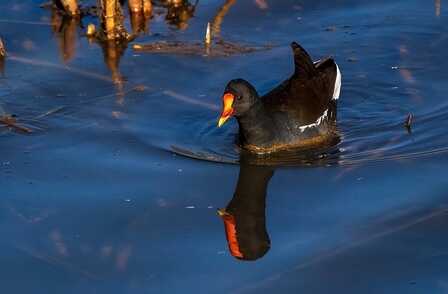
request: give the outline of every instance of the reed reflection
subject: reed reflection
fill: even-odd
[[[124,88],[125,80],[122,75],[119,67],[121,58],[127,48],[127,42],[117,42],[114,40],[110,40],[99,43],[103,49],[104,61],[111,73],[111,77],[117,91],[117,104],[123,104],[124,100]]]
[[[135,0],[133,1],[131,0],[128,2],[129,6],[130,21],[133,34],[146,33],[148,32],[148,28],[149,22],[152,16],[152,4],[150,0]]]
[[[222,5],[213,19],[211,23],[212,23],[212,34],[214,38],[219,38],[220,36],[221,31],[221,27],[225,17],[229,11],[232,6],[236,3],[236,0],[226,0],[226,2]]]
[[[77,38],[78,38],[77,31],[79,24],[80,19],[75,17],[70,17],[62,14],[56,9],[52,9],[51,14],[51,25],[53,34],[57,41],[61,57],[64,63],[67,63],[74,58],[76,54]]]
[[[198,1],[198,0],[193,4],[186,0],[166,0],[162,2],[162,6],[166,7],[167,10],[165,18],[168,25],[174,26],[180,30],[184,30],[188,28],[188,22],[194,15]]]

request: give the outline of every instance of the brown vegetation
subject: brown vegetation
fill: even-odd
[[[126,30],[123,23],[123,19],[124,19],[121,7],[118,0],[98,0],[99,5],[100,9],[100,16],[102,27],[102,38],[106,40],[126,40],[130,37]]]
[[[78,5],[77,0],[54,0],[55,5],[59,8],[63,10],[67,14],[71,16],[76,16],[80,14],[80,11]]]

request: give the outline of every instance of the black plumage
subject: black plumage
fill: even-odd
[[[336,105],[340,93],[341,77],[339,68],[331,57],[321,61],[314,62],[305,50],[294,41],[291,45],[293,50],[295,70],[291,77],[263,96],[259,96],[255,88],[248,82],[242,79],[236,79],[229,82],[225,89],[224,100],[224,109],[219,122],[220,127],[230,116],[235,116],[239,125],[239,144],[244,148],[258,153],[262,153],[305,146],[320,145],[334,140],[337,136],[336,127]]]

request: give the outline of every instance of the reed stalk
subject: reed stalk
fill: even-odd
[[[56,6],[60,7],[64,8],[63,9],[68,15],[73,16],[77,16],[81,13],[80,12],[78,5],[77,0],[54,0]]]
[[[212,42],[211,31],[210,22],[208,22],[207,25],[206,33],[204,43],[205,41],[205,45],[208,47],[210,46]]]
[[[215,37],[220,37],[221,29],[224,19],[227,14],[232,6],[236,3],[236,0],[226,0],[226,1],[218,11],[216,15],[212,21],[212,36]]]
[[[101,10],[100,15],[105,40],[113,40],[128,39],[129,35],[126,31],[123,24],[123,16],[120,4],[118,0],[98,0]]]

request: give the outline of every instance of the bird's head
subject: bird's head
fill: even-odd
[[[221,127],[227,120],[233,116],[238,117],[244,115],[258,100],[259,96],[255,88],[248,82],[242,79],[236,79],[229,82],[226,87],[222,98],[223,102],[223,110],[218,122],[218,127]]]

